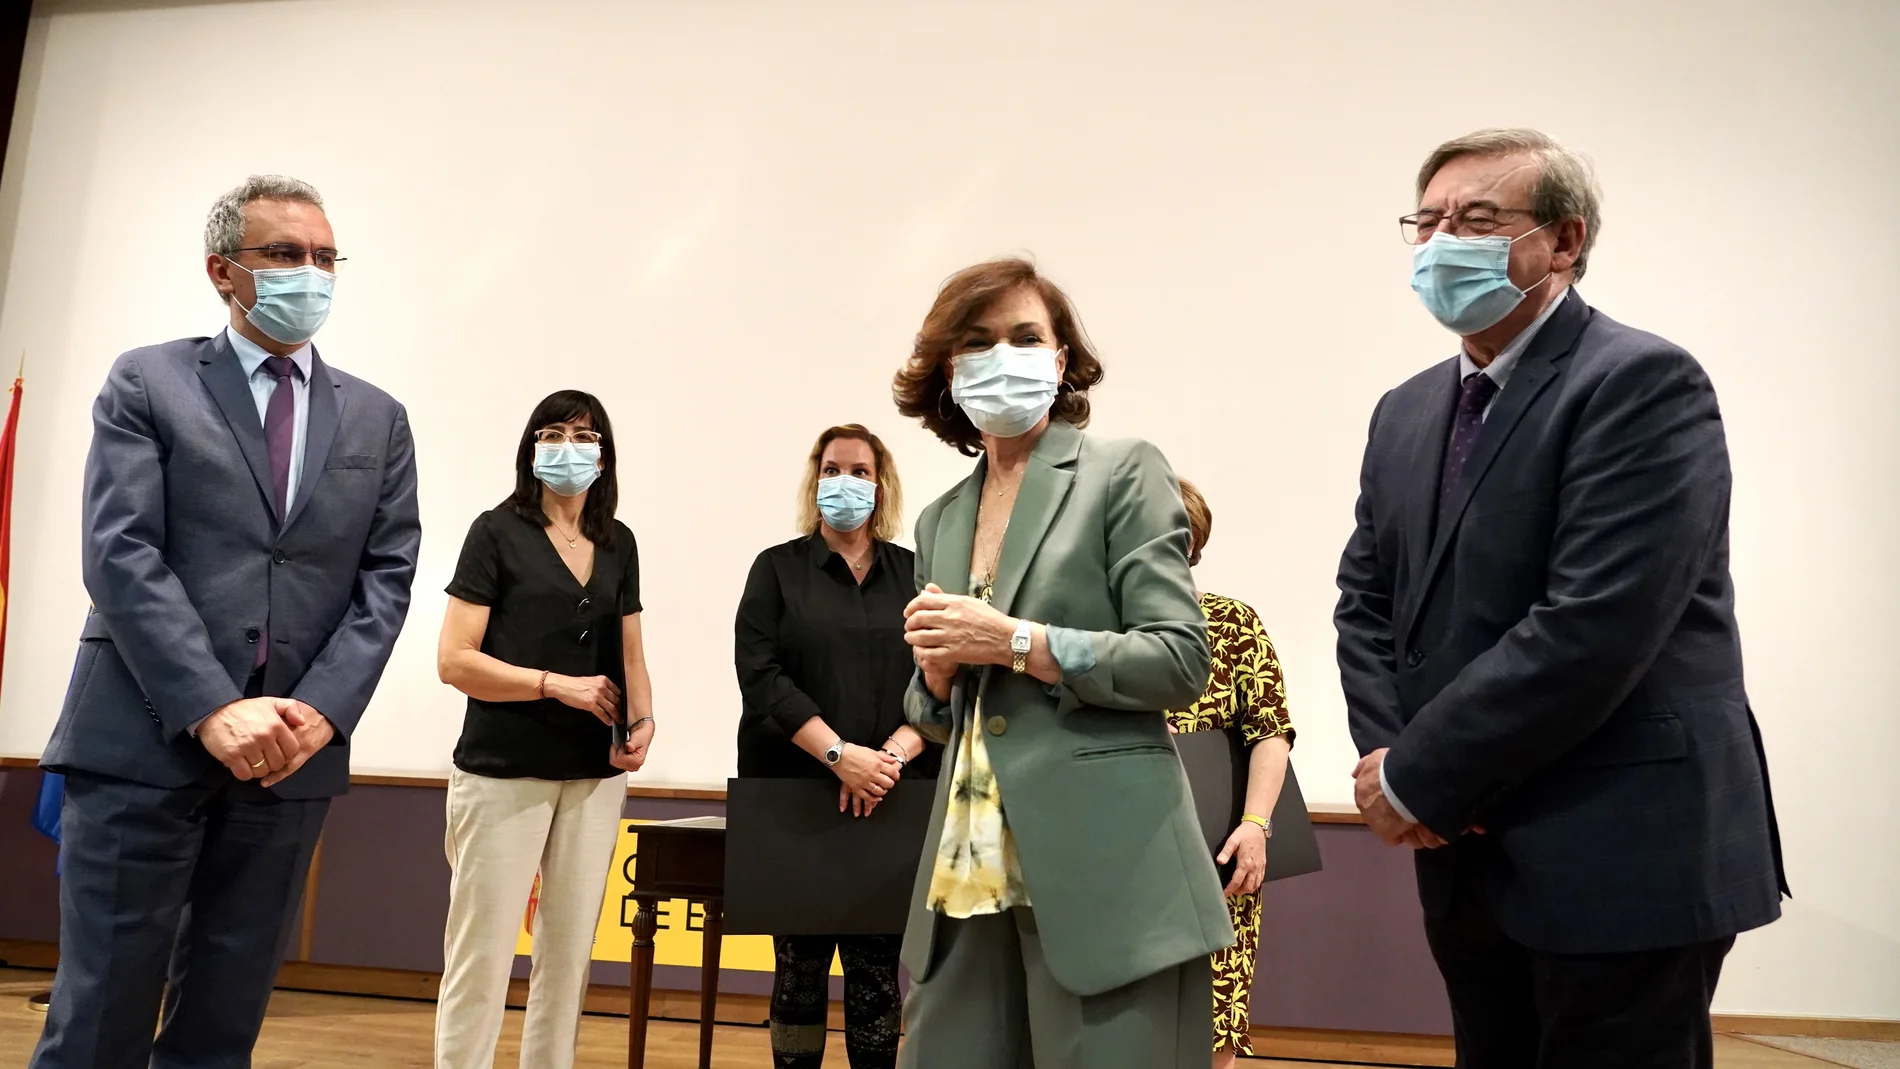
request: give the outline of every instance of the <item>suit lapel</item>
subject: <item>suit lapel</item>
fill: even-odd
[[[269,465],[268,450],[255,400],[241,364],[224,333],[220,332],[212,341],[200,361],[199,375],[224,417],[258,485],[265,508],[275,518],[275,510],[272,506],[273,486]]]
[[[298,482],[298,491],[283,524],[283,529],[288,529],[296,520],[314,493],[331,451],[340,425],[345,398],[340,382],[331,373],[313,348],[312,355],[312,374],[308,389],[308,406],[304,463]]]
[[[970,592],[970,559],[973,547],[975,522],[987,460],[981,459],[972,473],[956,488],[939,517],[929,579],[947,594],[964,595]]]
[[[992,603],[1001,612],[1009,614],[1029,565],[1041,545],[1072,484],[1075,464],[1082,438],[1081,432],[1066,422],[1052,421],[1034,448],[1012,511],[993,583]]]
[[[1523,356],[1491,408],[1477,442],[1435,532],[1430,556],[1419,585],[1418,605],[1423,605],[1472,497],[1523,417],[1559,372],[1558,362],[1571,351],[1589,317],[1589,308],[1574,291],[1564,298],[1565,304],[1544,325]],[[1409,624],[1403,638],[1409,639]]]
[[[1407,484],[1409,492],[1404,504],[1405,540],[1409,575],[1423,574],[1432,549],[1436,531],[1439,489],[1445,452],[1448,447],[1452,419],[1460,393],[1457,359],[1447,362],[1441,383],[1429,396],[1420,420],[1413,425],[1409,451],[1412,468]]]

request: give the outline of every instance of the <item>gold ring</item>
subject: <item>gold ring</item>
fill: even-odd
[[[258,769],[264,767],[266,762],[263,758],[258,761],[253,763],[249,766],[253,769]]]

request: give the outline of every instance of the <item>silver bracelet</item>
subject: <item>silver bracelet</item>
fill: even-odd
[[[636,720],[627,725],[627,731],[630,733],[643,723],[654,723],[652,715],[647,715]]]

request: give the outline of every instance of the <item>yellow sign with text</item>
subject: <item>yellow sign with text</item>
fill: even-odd
[[[599,961],[630,962],[635,903],[630,896],[638,845],[637,825],[646,821],[629,821],[622,823],[615,853],[615,862],[608,879],[593,944],[592,959]],[[655,964],[696,968],[702,965],[704,910],[700,905],[679,898],[658,903]],[[722,968],[772,973],[776,965],[773,945],[769,935],[724,936],[720,964]],[[539,899],[540,881],[538,874],[517,939],[516,954],[529,955],[532,951],[532,930]],[[831,975],[842,975],[835,955]]]

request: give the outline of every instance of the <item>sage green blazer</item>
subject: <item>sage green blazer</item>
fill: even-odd
[[[964,669],[956,678],[949,703],[937,702],[916,677],[906,699],[907,715],[921,733],[948,746],[913,898],[902,958],[914,978],[929,978],[938,915],[926,905],[961,730],[971,729],[972,704],[982,687],[985,739],[1051,974],[1063,987],[1082,997],[1105,992],[1233,944],[1235,938],[1218,878],[1193,810],[1185,774],[1167,731],[1163,710],[1191,705],[1208,684],[1210,656],[1205,626],[1187,564],[1188,525],[1175,476],[1159,449],[1141,440],[1094,440],[1066,422],[1052,422],[1034,448],[1013,509],[993,587],[992,604],[1010,616],[1086,632],[1095,664],[1052,687],[998,665]],[[975,523],[987,463],[980,460],[971,476],[926,508],[917,523],[917,580],[958,594],[969,591]]]

